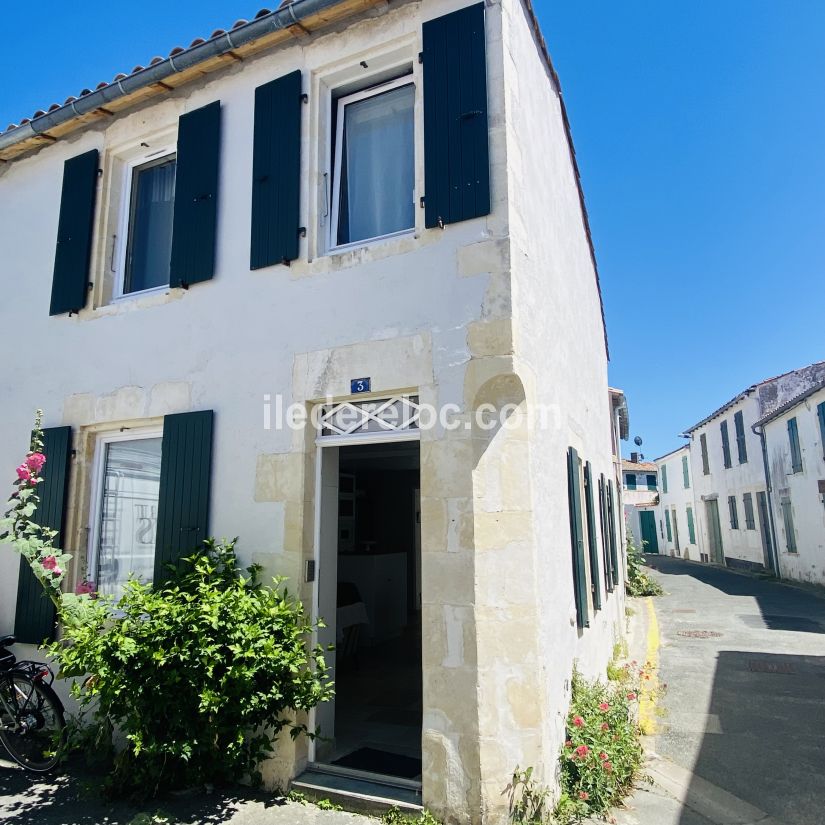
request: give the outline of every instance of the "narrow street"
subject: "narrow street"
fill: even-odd
[[[706,825],[710,823],[774,823],[778,825],[821,825],[825,820],[825,766],[822,755],[825,736],[825,599],[808,591],[678,559],[649,556],[650,563],[667,594],[654,600],[660,640],[659,679],[669,687],[658,708],[657,731],[649,743],[656,755],[651,773],[658,784],[637,793],[628,810],[619,813],[618,822],[648,825]],[[684,791],[677,803],[662,787],[669,784]]]

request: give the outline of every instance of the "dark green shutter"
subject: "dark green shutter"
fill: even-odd
[[[683,456],[682,461],[683,483],[684,489],[689,489],[690,485],[689,464],[687,456]]]
[[[817,413],[819,422],[820,436],[820,451],[825,459],[825,401],[817,405]]]
[[[167,415],[164,419],[154,574],[155,583],[161,582],[169,576],[168,566],[173,565],[196,549],[208,536],[208,526],[213,420],[213,412],[209,410],[196,412]]]
[[[71,443],[71,427],[46,428],[43,432],[43,453],[47,459],[42,473],[43,481],[37,488],[40,501],[32,519],[38,524],[57,531],[55,546],[62,548],[64,519],[70,465]],[[28,563],[21,557],[14,633],[18,641],[26,643],[37,643],[53,638],[55,626],[55,607],[32,572]]]
[[[612,573],[612,568],[609,550],[609,533],[607,523],[606,479],[603,473],[599,480],[599,488],[598,486],[601,530],[603,565],[604,575],[606,588],[608,592],[612,592],[614,588]]]
[[[670,543],[672,540],[672,533],[670,515],[670,511],[665,509],[665,518],[667,538]]]
[[[591,587],[594,609],[599,610],[602,604],[596,531],[595,510],[593,487],[592,468],[589,460],[585,465],[584,477],[585,483],[585,508],[587,523],[589,552],[591,576]]]
[[[667,465],[662,465],[661,470],[662,492],[666,494],[668,490]]]
[[[696,544],[695,529],[693,515],[693,511],[691,506],[687,506],[686,509],[687,520],[689,536],[689,540],[691,544]]]
[[[614,585],[618,585],[619,579],[618,558],[616,528],[613,484],[612,480],[608,480],[607,494],[609,538],[611,563],[611,572]]]
[[[250,268],[256,269],[296,259],[299,253],[299,206],[302,78],[300,69],[256,88],[255,93]]]
[[[723,452],[723,462],[725,468],[731,468],[732,464],[729,439],[728,425],[727,421],[721,421],[720,428]]]
[[[50,309],[50,315],[77,312],[85,306],[88,293],[89,276],[98,172],[98,150],[94,149],[65,161],[64,166]]]
[[[220,101],[215,102],[183,115],[179,119],[170,277],[171,286],[184,286],[211,279],[214,275],[220,148]]]
[[[787,426],[789,439],[791,462],[791,469],[793,473],[801,472],[802,468],[802,458],[798,433],[798,427],[796,418],[794,417],[787,420]]]
[[[737,411],[734,416],[735,430],[736,440],[737,444],[738,460],[740,464],[747,462],[747,449],[745,437],[745,433],[743,415],[743,411]]]
[[[709,475],[709,461],[706,434],[702,433],[700,436],[700,440],[701,456],[704,475]]]
[[[580,461],[577,451],[572,447],[568,449],[567,460],[569,511],[571,538],[572,560],[574,590],[577,618],[577,625],[582,628],[589,626],[583,532],[581,498],[581,489],[579,481],[579,473]]]
[[[479,3],[423,23],[424,118],[425,144],[425,226],[433,227],[486,215],[490,213],[490,191],[484,3]]]

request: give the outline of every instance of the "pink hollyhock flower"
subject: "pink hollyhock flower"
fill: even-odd
[[[25,482],[29,481],[31,477],[31,472],[28,467],[24,463],[16,468],[17,475],[19,480]]]
[[[627,695],[627,699],[632,701],[636,699],[637,697],[636,693],[634,692],[629,692]]]
[[[573,720],[573,724],[577,727],[582,727],[584,724],[584,720],[579,716],[575,716]]]
[[[58,566],[55,566],[53,571],[53,575],[56,577],[60,577],[63,573],[62,569]]]
[[[576,755],[583,758],[589,753],[589,747],[585,745],[579,745],[575,750]]]
[[[599,759],[603,761],[608,759],[608,757],[606,753],[604,752],[600,752],[599,755]]]
[[[578,796],[581,800],[585,801],[589,799],[589,794],[585,791],[580,791]]]
[[[74,592],[78,595],[85,595],[96,596],[96,590],[95,583],[84,579],[84,580],[78,583]]]
[[[41,563],[44,569],[54,571],[55,569],[59,569],[58,563],[56,557],[52,555],[49,555],[44,557],[41,561]]]
[[[603,702],[599,704],[599,710],[604,712],[609,710],[610,707],[608,703]]]
[[[46,457],[42,453],[36,452],[28,456],[25,462],[28,468],[34,473],[39,473],[46,461]]]

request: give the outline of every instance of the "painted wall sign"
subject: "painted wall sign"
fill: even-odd
[[[354,394],[369,392],[371,388],[371,377],[365,377],[363,378],[351,379],[351,393]]]

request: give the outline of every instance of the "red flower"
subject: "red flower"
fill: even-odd
[[[573,744],[572,741],[568,739],[569,740],[566,740],[564,744],[565,748],[571,748]]]
[[[56,557],[53,555],[49,555],[42,558],[41,563],[44,569],[52,571],[58,569],[58,563]]]
[[[580,791],[578,796],[581,800],[585,801],[589,799],[589,795],[588,793],[584,791]]]
[[[602,731],[606,731],[609,730],[609,726],[608,723],[602,723],[601,728]]]
[[[599,755],[599,759],[603,761],[607,760],[608,759],[608,755],[604,752],[600,752]]]
[[[599,704],[599,710],[604,712],[609,710],[610,707],[608,703],[604,702],[603,702]]]
[[[629,692],[627,695],[627,699],[632,701],[636,699],[637,697],[636,693],[634,692]]]
[[[579,757],[584,758],[589,752],[589,747],[585,745],[579,745],[575,750],[575,754]]]
[[[582,727],[584,724],[584,720],[579,716],[575,716],[573,720],[573,724],[577,727]]]
[[[603,760],[602,763],[602,768],[608,773],[612,773],[613,769],[612,763],[608,760]]]
[[[24,463],[16,468],[16,472],[20,481],[24,482],[28,482],[31,478],[31,471]]]

